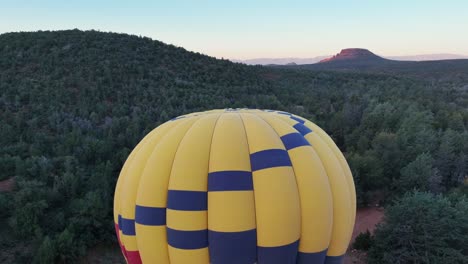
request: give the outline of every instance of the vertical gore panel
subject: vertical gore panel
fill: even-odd
[[[255,263],[257,258],[256,251],[256,239],[255,206],[252,177],[250,165],[248,144],[242,121],[237,113],[228,113],[221,116],[218,121],[213,135],[209,165],[208,192],[208,212],[209,244],[210,262],[215,264]]]
[[[218,121],[213,135],[211,147],[211,152],[209,164],[209,168],[210,172],[227,171],[250,171],[250,167],[248,143],[241,118],[238,113],[226,113],[221,115]]]
[[[154,148],[148,160],[141,176],[138,191],[136,202],[136,225],[137,241],[142,261],[145,263],[155,263],[168,264],[169,260],[166,233],[166,215],[167,191],[172,165],[177,148],[181,140],[188,130],[198,118],[194,117],[172,122],[179,122],[176,126],[168,132]]]
[[[298,185],[301,202],[301,237],[299,251],[305,253],[315,253],[323,251],[327,249],[331,238],[333,222],[332,195],[327,175],[318,155],[311,146],[307,146],[293,149],[289,151]]]
[[[121,239],[122,235],[121,226],[121,208],[120,204],[121,200],[122,184],[124,182],[124,178],[129,176],[127,172],[129,165],[138,151],[142,144],[140,142],[130,154],[124,164],[117,181],[116,186],[114,197],[114,221],[116,225],[117,238],[123,254],[126,260],[127,260],[125,248]]]
[[[208,114],[203,116],[197,121],[192,126],[181,141],[175,156],[169,181],[168,206],[167,223],[167,236],[169,247],[169,258],[171,264],[199,263],[204,264],[209,263],[208,241],[207,204],[207,194],[208,168],[212,136],[219,114]],[[204,202],[204,206],[200,205]]]
[[[300,204],[298,191],[293,170],[291,166],[283,166],[286,164],[282,162],[277,166],[271,164],[268,166],[259,166],[257,171],[253,171],[253,180],[257,226],[258,264],[282,263],[295,263],[300,235]],[[282,150],[280,151],[269,151],[273,155],[284,155],[279,153],[286,151],[280,138],[270,125],[258,116],[245,113],[241,114],[247,135],[251,157],[251,163],[257,163],[255,153],[266,153],[270,150]],[[276,156],[271,156],[269,161],[284,161]],[[264,158],[262,155],[261,159],[263,162]]]
[[[135,226],[134,222],[135,216],[135,207],[136,199],[140,177],[148,159],[155,146],[165,134],[169,130],[177,123],[167,123],[161,126],[160,126],[147,135],[144,140],[140,143],[141,145],[128,166],[128,168],[122,182],[122,189],[120,195],[120,204],[121,216],[124,220],[125,225],[121,227],[122,231],[121,240],[127,252],[127,260],[132,263],[137,263],[136,259],[138,248],[135,231]],[[133,261],[130,260],[130,256],[136,256],[132,257]]]
[[[332,237],[327,255],[332,256],[338,256],[344,254],[348,248],[349,239],[350,225],[352,213],[350,196],[347,182],[344,173],[338,160],[325,142],[314,133],[306,134],[306,139],[311,143],[321,160],[326,170],[331,188],[333,200],[333,220]]]
[[[313,129],[322,138],[332,150],[335,154],[338,159],[345,174],[348,185],[350,195],[351,203],[351,219],[349,233],[349,240],[351,239],[353,228],[354,230],[354,225],[356,213],[356,194],[354,182],[352,174],[348,164],[343,154],[332,140],[329,135],[324,132],[320,127],[311,122],[307,121],[305,124]]]
[[[349,242],[350,235],[352,232],[354,219],[353,217],[355,213],[352,205],[353,201],[346,176],[340,163],[334,152],[324,140],[314,131],[305,135],[306,140],[311,144],[318,155],[326,171],[330,185],[332,194],[333,210],[333,219],[332,236],[327,254],[327,256],[341,256],[346,252]],[[299,124],[294,120],[289,117],[281,115],[276,116],[280,118],[293,126]],[[311,122],[306,121],[304,126],[310,125]]]
[[[301,207],[301,234],[299,246],[299,254],[302,255],[302,262],[306,259],[311,259],[320,258],[322,252],[326,252],[331,238],[332,225],[333,221],[332,200],[332,196],[327,175],[319,157],[307,140],[290,125],[281,119],[271,115],[261,115],[272,127],[276,131],[283,141],[286,147],[289,147],[288,154],[292,163],[298,187]],[[307,262],[310,263],[324,263],[323,262]]]

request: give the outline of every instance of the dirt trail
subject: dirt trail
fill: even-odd
[[[357,210],[356,219],[355,225],[352,237],[353,242],[356,237],[356,236],[367,231],[368,229],[372,234],[375,229],[376,225],[382,221],[384,213],[384,209],[381,207],[370,207],[366,208],[361,208]]]
[[[383,220],[384,213],[384,209],[381,207],[369,207],[367,208],[361,208],[357,210],[355,226],[353,231],[352,238],[350,245],[350,248],[355,238],[361,233],[365,233],[368,229],[372,234],[375,229],[377,224]],[[345,258],[344,264],[362,264],[366,263],[367,256],[366,252],[359,251],[353,250],[349,250]]]
[[[9,192],[13,191],[15,183],[14,177],[9,179],[5,179],[7,180],[0,181],[0,192]]]

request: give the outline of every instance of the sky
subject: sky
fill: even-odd
[[[80,0],[0,0],[0,32],[72,29],[110,31],[145,36],[191,50],[219,58],[238,59],[262,58],[300,57],[304,58],[338,53],[342,48],[366,48],[377,54],[387,56],[445,53],[468,55],[468,0],[391,0],[350,0],[346,1],[330,0],[326,1],[300,0],[179,0],[153,1],[131,0]]]

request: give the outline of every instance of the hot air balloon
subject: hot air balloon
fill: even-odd
[[[114,218],[117,235],[123,253],[128,263],[194,264],[290,264],[341,263],[348,246],[354,225],[356,201],[353,179],[345,158],[329,136],[314,123],[290,113],[268,110],[236,109],[226,109],[194,113],[175,118],[161,125],[148,134],[133,150],[126,161],[117,182],[114,201]]]

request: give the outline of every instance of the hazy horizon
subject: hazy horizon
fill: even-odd
[[[289,56],[281,57],[256,57],[241,59],[234,58],[230,58],[228,59],[239,60],[246,60],[267,59],[308,59],[327,56],[333,56],[340,52],[343,49],[349,49],[347,48],[343,48],[339,50],[338,49],[335,53],[329,54],[325,54],[313,56],[305,57],[292,57],[294,56],[288,57]],[[386,54],[376,54],[376,55],[388,58],[395,57],[405,57],[420,56],[441,55],[450,55],[468,57],[468,54],[454,53],[425,53],[423,54],[404,54],[400,55]],[[368,48],[362,47],[358,47],[362,49],[366,49]],[[368,49],[369,50],[372,52],[372,50]]]
[[[144,36],[215,57],[240,60],[263,58],[307,58],[337,54],[341,49],[357,47],[365,48],[381,56],[407,56],[429,54],[445,54],[468,55],[468,34],[463,34],[468,26],[468,2],[460,1],[414,1],[410,3],[401,0],[389,2],[362,1],[352,3],[343,1],[330,1],[326,3],[314,1],[291,1],[287,3],[278,1],[257,1],[253,3],[246,1],[227,3],[209,1],[198,3],[182,0],[167,2],[125,1],[98,1],[64,2],[56,0],[40,1],[1,1],[3,6],[0,12],[0,33],[24,31],[72,29],[108,31],[125,33]]]

